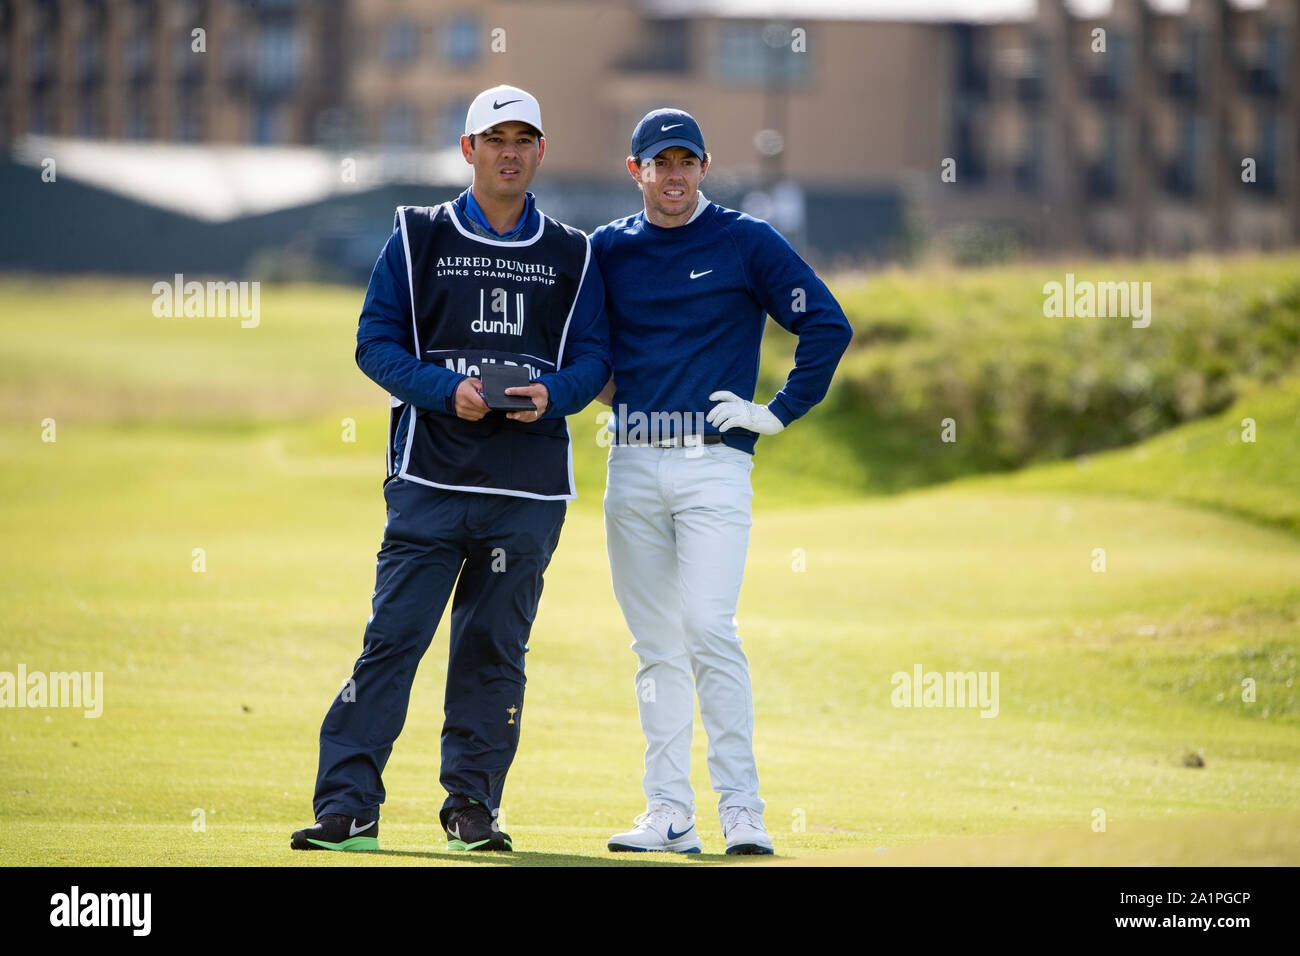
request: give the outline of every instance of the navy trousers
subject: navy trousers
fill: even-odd
[[[387,522],[378,561],[372,612],[351,680],[335,698],[321,726],[319,767],[313,804],[317,820],[325,813],[339,813],[365,820],[377,819],[385,796],[381,775],[404,723],[416,669],[430,643],[454,587],[441,750],[441,784],[448,793],[443,809],[476,800],[495,812],[519,741],[524,694],[526,645],[543,586],[543,575],[559,539],[567,502],[441,490],[396,477],[386,483]]]

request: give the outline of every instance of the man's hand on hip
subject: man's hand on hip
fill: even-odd
[[[505,389],[505,395],[528,397],[533,400],[535,407],[534,411],[514,411],[507,414],[508,418],[523,422],[534,422],[541,418],[549,404],[549,393],[547,387],[539,382],[533,382],[526,386],[516,386]]]
[[[489,410],[481,395],[482,384],[480,379],[469,377],[460,382],[456,389],[454,405],[456,414],[460,418],[470,421],[477,421],[483,418]]]
[[[766,405],[761,405],[746,401],[732,392],[725,390],[718,390],[709,395],[709,400],[720,402],[706,415],[706,420],[723,432],[733,428],[741,428],[761,434],[771,435],[782,431],[785,426]]]

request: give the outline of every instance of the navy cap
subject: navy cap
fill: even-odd
[[[640,162],[652,158],[665,149],[675,146],[685,147],[693,152],[703,161],[706,152],[701,131],[697,122],[689,113],[677,109],[663,108],[649,112],[638,124],[631,139],[631,154]]]

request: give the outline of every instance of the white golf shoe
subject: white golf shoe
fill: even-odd
[[[774,853],[773,845],[764,825],[761,812],[742,806],[730,806],[720,809],[721,822],[728,855],[770,855]]]
[[[694,819],[672,806],[662,803],[655,803],[634,819],[634,826],[631,830],[612,836],[607,844],[610,851],[630,851],[634,852],[661,851],[684,853],[699,853],[702,849],[702,843],[694,824]]]

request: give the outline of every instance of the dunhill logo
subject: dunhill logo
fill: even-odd
[[[491,306],[487,308],[486,290],[480,289],[480,315],[471,323],[471,330],[480,333],[501,333],[522,336],[524,327],[524,295],[520,291],[514,294],[515,316],[513,322],[508,315],[510,300],[510,296],[503,288],[492,289]],[[492,318],[492,313],[496,314],[500,318]]]

